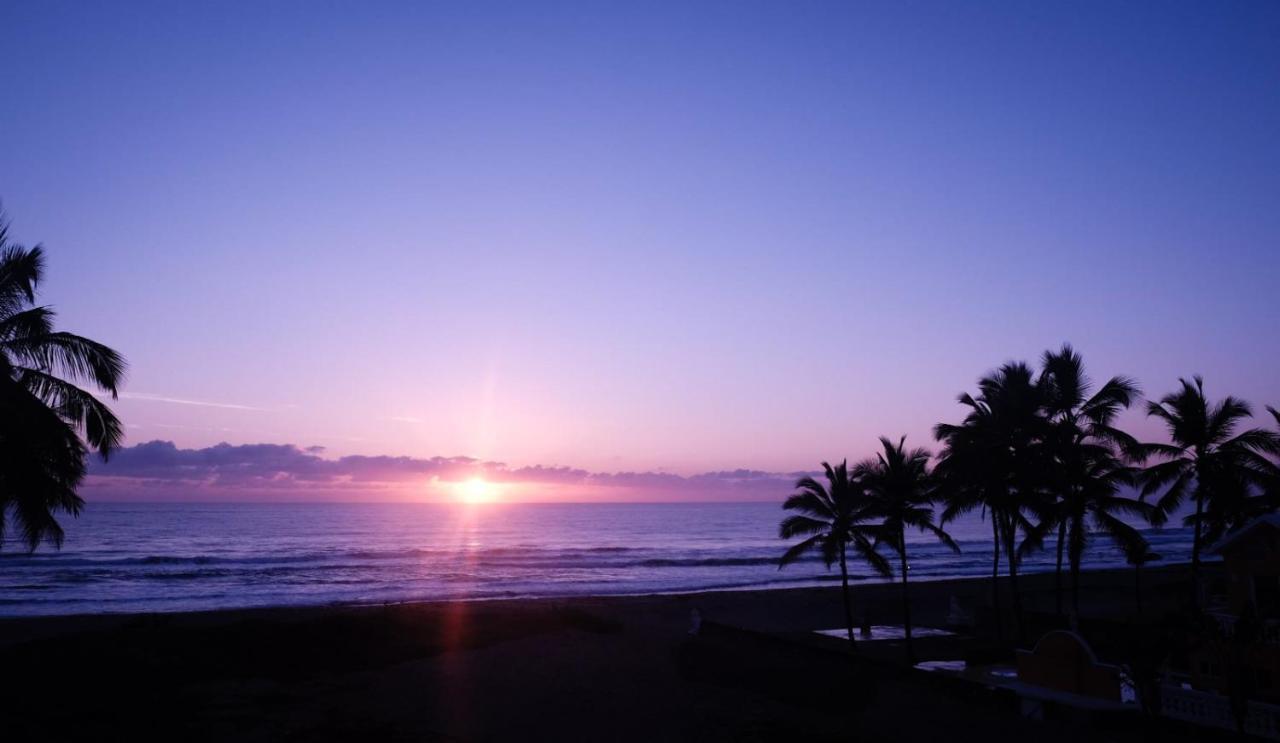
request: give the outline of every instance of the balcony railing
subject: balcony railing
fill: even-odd
[[[1236,638],[1237,631],[1238,617],[1221,610],[1210,609],[1206,614],[1216,622],[1220,634],[1223,639],[1232,640]],[[1274,620],[1264,620],[1257,632],[1256,642],[1263,645],[1280,645],[1280,621]]]
[[[1236,730],[1236,719],[1232,712],[1230,701],[1227,697],[1219,694],[1165,685],[1161,692],[1161,709],[1164,716],[1207,726],[1230,730]],[[1267,739],[1280,740],[1280,706],[1249,700],[1244,725],[1246,733]]]

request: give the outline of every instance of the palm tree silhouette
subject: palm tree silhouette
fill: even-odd
[[[1119,495],[1124,486],[1135,486],[1139,470],[1125,465],[1124,460],[1134,461],[1142,456],[1142,448],[1135,438],[1113,426],[1115,417],[1140,394],[1136,383],[1125,377],[1112,377],[1094,393],[1081,357],[1068,343],[1057,352],[1044,353],[1040,383],[1044,393],[1045,411],[1050,423],[1046,431],[1047,454],[1052,458],[1052,488],[1058,499],[1051,514],[1037,526],[1037,539],[1057,526],[1057,568],[1055,578],[1057,613],[1062,614],[1061,576],[1064,550],[1068,558],[1071,580],[1072,618],[1078,617],[1081,560],[1092,533],[1086,521],[1092,519],[1094,530],[1103,532],[1127,551],[1146,544],[1139,533],[1119,517],[1136,516],[1149,521],[1151,508],[1145,504]],[[1029,547],[1036,539],[1023,543]]]
[[[1141,478],[1139,469],[1121,464],[1104,446],[1095,451],[1089,451],[1079,458],[1079,473],[1070,489],[1055,506],[1054,513],[1037,527],[1035,535],[1024,542],[1026,548],[1038,540],[1045,526],[1066,523],[1066,544],[1071,580],[1071,616],[1073,625],[1079,618],[1079,591],[1083,555],[1094,533],[1102,533],[1128,554],[1145,549],[1146,541],[1139,530],[1124,520],[1125,516],[1146,521],[1158,521],[1156,510],[1146,503],[1121,495],[1122,489],[1135,487]],[[1092,529],[1086,522],[1092,522]]]
[[[54,310],[35,304],[37,288],[43,276],[44,256],[41,246],[26,248],[9,242],[7,221],[0,214],[0,540],[10,517],[27,549],[34,550],[42,540],[60,547],[64,534],[55,517],[60,511],[77,516],[84,504],[75,490],[86,474],[85,458],[92,449],[105,458],[123,441],[122,425],[108,407],[80,384],[87,382],[115,397],[125,372],[125,361],[117,352],[99,343],[73,334],[53,330]]]
[[[945,524],[965,513],[979,509],[991,513],[994,545],[993,555],[993,600],[998,618],[1000,613],[997,581],[1001,552],[1005,555],[1017,634],[1022,637],[1022,606],[1018,583],[1018,567],[1026,549],[1019,544],[1019,537],[1034,537],[1037,528],[1031,517],[1042,520],[1050,515],[1051,502],[1046,498],[1047,455],[1043,444],[1049,423],[1044,413],[1044,390],[1027,364],[1011,361],[979,381],[979,395],[962,394],[958,401],[970,409],[960,425],[938,424],[934,436],[945,444],[934,473],[939,476],[940,494],[946,504],[942,520]]]
[[[1192,381],[1180,379],[1181,389],[1147,405],[1148,415],[1165,421],[1171,444],[1145,444],[1146,453],[1166,460],[1150,466],[1143,473],[1142,498],[1164,490],[1157,503],[1159,518],[1166,518],[1177,510],[1188,497],[1195,503],[1195,511],[1185,522],[1193,526],[1191,600],[1193,608],[1199,606],[1199,573],[1202,547],[1238,525],[1250,515],[1250,490],[1270,464],[1264,455],[1280,452],[1280,436],[1263,428],[1251,428],[1236,434],[1241,422],[1251,417],[1251,408],[1245,401],[1229,396],[1214,405],[1204,395],[1203,380],[1198,374]]]
[[[934,469],[935,495],[944,506],[941,520],[944,525],[972,511],[979,511],[984,521],[989,515],[992,531],[993,556],[991,578],[991,598],[998,637],[1004,636],[999,583],[1001,556],[1001,540],[1000,523],[991,507],[997,499],[997,477],[983,453],[983,426],[975,421],[971,412],[969,421],[963,425],[937,424],[934,432],[937,439],[944,442],[944,448]],[[969,399],[967,395],[961,398],[962,403]]]
[[[905,536],[907,527],[932,534],[941,542],[958,554],[959,548],[947,533],[935,524],[932,503],[934,492],[933,478],[929,468],[930,452],[921,448],[905,450],[905,436],[896,444],[884,437],[880,439],[882,450],[873,458],[859,464],[855,469],[873,503],[874,512],[882,521],[879,526],[878,543],[888,544],[899,559],[902,594],[905,647],[908,662],[914,664],[915,656],[913,644],[908,576],[909,568]]]
[[[779,562],[779,569],[797,560],[808,552],[817,551],[828,568],[838,562],[841,572],[843,605],[849,642],[854,645],[854,625],[848,578],[847,552],[850,547],[881,576],[889,577],[892,572],[887,560],[876,551],[874,542],[878,527],[865,522],[874,517],[873,504],[856,478],[851,477],[846,462],[834,467],[823,461],[827,486],[811,477],[803,477],[794,485],[797,491],[784,502],[783,509],[798,512],[781,521],[779,532],[781,538],[788,539],[803,536],[803,540],[786,550]]]

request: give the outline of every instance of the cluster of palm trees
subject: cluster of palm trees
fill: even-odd
[[[87,455],[93,450],[106,457],[123,441],[123,427],[107,405],[80,385],[87,382],[114,398],[125,373],[125,360],[115,351],[87,338],[55,330],[53,309],[36,304],[37,290],[44,273],[44,257],[41,247],[26,248],[9,242],[6,222],[0,213],[0,543],[7,530],[15,531],[26,547],[33,550],[42,541],[60,545],[64,533],[56,519],[58,513],[78,514],[84,504],[76,489],[85,476]]]
[[[936,425],[934,435],[943,447],[935,459],[930,452],[881,439],[882,452],[852,468],[824,464],[827,483],[804,477],[782,507],[794,513],[783,519],[779,533],[785,539],[805,538],[786,551],[779,564],[784,566],[815,550],[828,566],[840,563],[850,643],[854,642],[846,560],[850,550],[881,576],[892,576],[894,567],[881,551],[897,558],[902,586],[907,653],[911,654],[906,532],[911,529],[931,534],[954,550],[958,547],[940,526],[970,512],[980,512],[992,528],[992,600],[998,622],[1001,615],[998,579],[1004,565],[1018,635],[1023,629],[1018,574],[1023,559],[1052,540],[1057,554],[1055,589],[1058,612],[1063,613],[1064,577],[1070,580],[1070,617],[1078,617],[1081,564],[1090,541],[1100,535],[1114,542],[1136,568],[1156,557],[1136,524],[1164,525],[1189,500],[1195,507],[1184,523],[1193,528],[1191,600],[1195,604],[1202,549],[1252,518],[1280,507],[1280,468],[1272,458],[1280,452],[1280,434],[1264,428],[1241,429],[1253,414],[1248,404],[1234,397],[1211,403],[1199,377],[1181,381],[1179,391],[1147,404],[1147,414],[1166,423],[1169,443],[1144,443],[1114,426],[1117,416],[1142,398],[1134,380],[1114,376],[1096,389],[1086,374],[1081,356],[1068,345],[1044,354],[1038,370],[1023,362],[1008,363],[979,380],[977,393],[959,396],[967,414],[960,423]],[[1280,428],[1280,412],[1268,408]]]
[[[785,509],[797,512],[784,519],[779,530],[783,538],[805,537],[785,552],[779,566],[784,566],[815,550],[828,566],[838,562],[841,570],[843,603],[849,642],[854,645],[853,617],[848,578],[848,555],[850,550],[883,577],[893,576],[892,562],[879,551],[883,546],[892,552],[899,564],[903,598],[905,643],[909,654],[913,654],[908,586],[908,545],[905,537],[909,528],[932,534],[944,544],[960,552],[952,538],[936,524],[934,519],[935,479],[929,468],[931,453],[922,449],[906,449],[904,437],[896,443],[882,437],[882,452],[850,469],[845,461],[836,467],[824,462],[827,485],[810,476],[798,480],[797,491],[784,504]]]

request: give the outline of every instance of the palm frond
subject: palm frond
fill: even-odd
[[[1141,492],[1141,497],[1145,498],[1163,489],[1175,480],[1189,473],[1193,468],[1193,464],[1186,459],[1172,459],[1148,467],[1143,470],[1141,476],[1142,485]]]
[[[834,518],[835,514],[833,507],[829,500],[812,491],[805,490],[789,496],[784,502],[783,506],[784,510],[798,511],[814,517],[828,519]]]
[[[852,540],[852,545],[859,556],[866,563],[880,576],[885,578],[892,577],[893,573],[892,567],[888,560],[876,550],[874,543],[864,535],[858,535]]]
[[[1251,417],[1252,411],[1248,403],[1235,397],[1228,396],[1213,406],[1208,415],[1207,428],[1207,440],[1211,442],[1220,442],[1230,438],[1236,426],[1240,420]]]
[[[1057,526],[1057,520],[1046,519],[1034,524],[1028,521],[1023,522],[1024,537],[1017,549],[1017,554],[1020,559],[1043,548],[1045,539]]]
[[[1223,450],[1244,450],[1269,454],[1275,454],[1280,453],[1280,434],[1261,428],[1253,428],[1245,431],[1222,443],[1218,449]]]
[[[955,554],[960,554],[962,550],[949,534],[941,528],[933,524],[927,524],[923,527],[928,531],[934,534],[938,541],[945,545]]]
[[[1145,460],[1152,457],[1159,457],[1169,459],[1175,459],[1185,455],[1186,448],[1169,444],[1157,443],[1142,443],[1139,450],[1141,458]]]
[[[1096,528],[1108,536],[1120,548],[1130,560],[1149,553],[1149,544],[1139,531],[1122,520],[1105,513],[1096,513],[1094,519]]]
[[[53,332],[53,321],[55,314],[50,307],[32,307],[6,315],[0,315],[0,342],[16,338],[21,338],[44,335]]]
[[[797,536],[829,533],[831,529],[831,523],[809,517],[796,515],[788,517],[781,522],[779,529],[779,538],[789,539]]]
[[[7,220],[0,214],[0,315],[8,316],[20,311],[22,307],[35,301],[36,289],[42,278],[44,267],[44,256],[42,247],[38,246],[29,249],[18,245],[9,244],[7,240]]]
[[[1171,482],[1168,488],[1160,497],[1154,505],[1154,509],[1150,517],[1152,524],[1156,526],[1162,526],[1182,505],[1187,499],[1193,478],[1193,473],[1185,471]]]
[[[789,564],[793,563],[798,560],[807,553],[818,547],[822,541],[825,535],[819,534],[811,537],[787,549],[779,560],[779,570]],[[830,566],[830,561],[826,564]]]
[[[123,442],[124,432],[122,423],[106,405],[87,391],[45,372],[27,368],[19,368],[17,381],[39,399],[48,405],[61,417],[75,426],[85,435],[86,441],[106,459]]]
[[[17,337],[0,342],[0,352],[8,355],[20,365],[30,367],[49,374],[67,377],[73,381],[91,380],[100,388],[110,393],[114,400],[119,385],[123,382],[126,364],[121,355],[105,345],[71,333],[55,332],[38,335]]]
[[[75,491],[85,475],[85,447],[73,429],[52,410],[15,380],[0,377],[0,451],[0,511],[12,516],[14,527],[28,549],[33,550],[42,540],[58,546],[63,535],[54,516],[57,511],[77,515],[84,504]]]

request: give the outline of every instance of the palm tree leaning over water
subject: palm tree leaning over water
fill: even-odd
[[[26,547],[33,551],[42,540],[59,546],[64,534],[55,517],[59,512],[77,515],[84,504],[76,491],[86,472],[85,460],[91,449],[106,457],[123,441],[122,424],[105,404],[79,384],[87,382],[114,397],[125,373],[125,361],[117,352],[99,343],[73,334],[54,330],[52,308],[36,305],[36,292],[44,271],[42,247],[27,248],[8,242],[7,223],[0,214],[0,541],[10,518]]]
[[[1143,498],[1164,490],[1157,503],[1160,516],[1165,518],[1174,513],[1189,496],[1194,503],[1196,512],[1185,521],[1194,527],[1192,554],[1191,599],[1193,608],[1199,606],[1199,574],[1201,550],[1206,542],[1212,542],[1250,516],[1249,503],[1250,491],[1270,464],[1265,455],[1280,452],[1280,436],[1263,428],[1252,428],[1236,434],[1241,422],[1251,417],[1251,409],[1245,401],[1229,396],[1214,405],[1205,397],[1202,378],[1196,375],[1191,382],[1182,378],[1180,390],[1148,405],[1148,415],[1162,419],[1167,426],[1171,444],[1145,444],[1146,452],[1165,460],[1147,468],[1144,473]]]
[[[1142,447],[1133,437],[1113,426],[1115,417],[1140,394],[1136,383],[1126,377],[1113,377],[1093,393],[1081,356],[1066,344],[1057,352],[1045,352],[1039,384],[1044,391],[1044,404],[1049,423],[1046,442],[1052,471],[1050,488],[1058,498],[1050,515],[1036,527],[1036,538],[1023,543],[1029,549],[1052,528],[1057,527],[1057,570],[1055,583],[1057,611],[1062,614],[1061,576],[1064,550],[1067,554],[1071,579],[1072,618],[1078,617],[1081,561],[1091,533],[1087,520],[1093,522],[1094,529],[1107,535],[1128,554],[1146,550],[1146,544],[1139,532],[1119,517],[1128,516],[1151,520],[1151,508],[1145,504],[1119,495],[1123,487],[1136,485],[1139,471],[1125,463],[1142,457]]]
[[[884,436],[880,440],[883,451],[855,467],[855,471],[873,502],[876,517],[882,519],[879,527],[878,542],[889,545],[898,557],[902,591],[905,649],[909,663],[915,663],[908,584],[909,567],[905,535],[908,528],[933,534],[937,539],[958,554],[959,548],[947,533],[934,523],[933,500],[933,479],[929,468],[930,452],[921,448],[905,450],[905,435],[896,445]]]
[[[827,486],[812,477],[799,478],[795,487],[797,491],[784,502],[783,509],[798,512],[787,517],[780,524],[779,537],[790,539],[801,536],[806,538],[788,549],[779,561],[779,569],[816,550],[828,568],[838,562],[841,572],[843,605],[849,642],[854,645],[853,617],[848,578],[848,551],[850,547],[879,574],[886,577],[892,574],[886,559],[876,551],[874,542],[878,526],[866,522],[874,517],[873,504],[856,478],[851,477],[846,462],[834,467],[823,461]]]

